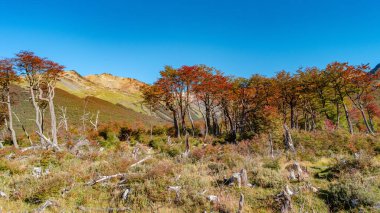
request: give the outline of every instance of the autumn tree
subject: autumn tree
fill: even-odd
[[[344,63],[334,62],[329,64],[328,64],[325,70],[324,71],[329,83],[329,85],[334,91],[336,98],[335,100],[338,106],[337,109],[337,116],[339,119],[339,105],[342,105],[343,107],[347,123],[350,134],[354,133],[352,122],[350,116],[348,107],[345,101],[345,98],[347,98],[347,87],[349,83],[347,77],[349,73],[348,70],[351,69],[348,63]]]
[[[349,97],[354,105],[360,112],[367,130],[369,134],[374,134],[374,131],[368,119],[366,114],[365,109],[368,109],[368,106],[373,103],[373,99],[372,95],[376,88],[376,86],[374,83],[375,75],[370,73],[369,72],[369,65],[360,65],[358,66],[350,66],[347,72],[348,72],[346,76],[348,85],[345,88],[347,96]]]
[[[42,74],[42,78],[40,83],[39,84],[39,99],[47,102],[48,104],[50,114],[50,118],[51,122],[50,125],[51,129],[52,143],[56,146],[58,145],[57,130],[57,120],[55,110],[54,101],[55,93],[55,89],[57,81],[61,78],[63,72],[64,66],[60,65],[57,63],[49,60],[45,60],[44,63],[44,67],[45,71]]]
[[[47,144],[57,148],[57,132],[56,119],[53,100],[55,95],[55,87],[56,83],[59,79],[64,67],[56,63],[41,57],[37,56],[32,52],[26,51],[22,51],[16,55],[15,62],[16,67],[25,78],[28,84],[28,88],[31,101],[35,111],[35,122],[37,129],[36,133],[38,134],[40,138],[41,144]],[[44,126],[43,111],[46,106],[49,106],[50,115],[51,119],[51,129],[53,141],[50,141],[44,134]]]
[[[299,100],[300,94],[299,80],[297,75],[293,76],[288,72],[284,71],[280,71],[275,77],[275,80],[278,93],[279,100],[278,104],[279,110],[282,113],[283,117],[283,122],[287,124],[287,119],[288,109],[290,112],[290,124],[291,128],[295,128],[296,126],[297,108]]]
[[[228,89],[228,78],[226,77],[219,71],[214,68],[203,65],[199,65],[198,70],[198,83],[193,86],[193,91],[195,95],[196,99],[196,104],[204,120],[205,124],[205,135],[208,135],[209,133],[216,134],[217,125],[216,122],[217,122],[216,115],[219,109],[221,103],[220,102],[223,91]]]
[[[7,115],[4,120],[11,135],[11,137],[14,147],[19,148],[17,140],[16,133],[13,127],[12,103],[10,91],[10,87],[12,83],[18,81],[19,79],[13,67],[13,65],[11,61],[7,59],[3,59],[5,60],[0,60],[0,82],[2,102],[6,105],[7,109]]]
[[[28,88],[31,101],[35,111],[35,122],[37,130],[40,134],[43,134],[43,124],[42,113],[39,104],[38,93],[41,80],[41,73],[45,70],[44,63],[44,59],[37,56],[32,52],[26,51],[22,51],[16,55],[15,64],[22,75],[24,75],[26,80],[28,84]],[[41,144],[44,144],[44,141],[42,137],[40,137]]]
[[[160,72],[161,76],[153,85],[145,86],[141,88],[144,100],[145,103],[151,105],[155,111],[161,107],[166,110],[170,111],[172,115],[173,124],[175,131],[175,135],[180,138],[180,133],[178,119],[178,110],[175,92],[176,88],[175,81],[177,73],[175,69],[169,66],[165,66],[164,70]]]

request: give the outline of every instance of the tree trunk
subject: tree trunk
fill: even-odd
[[[175,134],[177,138],[180,138],[179,124],[178,123],[177,114],[175,110],[172,110],[173,116],[173,123],[175,131]]]
[[[209,132],[211,129],[211,118],[210,120],[211,115],[211,111],[209,106],[207,105],[209,104],[205,104],[205,112],[206,122],[207,130],[208,132],[206,133],[211,133]]]
[[[43,134],[42,124],[41,122],[42,116],[40,108],[37,103],[34,91],[32,85],[31,87],[30,85],[29,90],[31,97],[32,103],[35,110],[35,123],[37,127],[38,132],[42,134]],[[44,142],[44,140],[41,136],[40,138],[40,142],[43,146]]]
[[[244,196],[241,192],[240,196],[239,205],[238,213],[243,213],[244,201]]]
[[[31,145],[33,145],[33,143],[24,125],[20,120],[15,112],[13,112],[13,113],[20,124],[22,128],[22,130],[23,130]]]
[[[342,100],[343,109],[344,107],[345,114],[349,129],[349,132],[352,136],[353,132],[353,128],[350,118],[349,113],[347,107],[343,101]]]
[[[54,97],[54,91],[52,95],[51,93],[49,96],[49,102],[48,100],[50,114],[51,120],[51,126],[52,142],[54,145],[58,145],[57,130],[57,126],[55,110],[53,99]]]
[[[215,114],[213,113],[212,117],[213,119],[213,135],[219,135],[219,125]]]
[[[188,107],[188,113],[189,119],[191,123],[192,131],[192,135],[194,138],[195,134],[195,128],[193,119],[191,114],[190,107]]]
[[[369,124],[364,111],[362,107],[361,108],[361,105],[359,109],[363,118],[363,120],[366,126],[368,133],[372,134],[373,136],[374,134],[374,133],[371,128]]]
[[[368,118],[370,126],[373,132],[375,132],[373,121],[372,115],[370,113],[369,114],[367,110],[368,116]]]
[[[232,141],[230,142],[236,143],[236,125],[234,125],[230,115],[228,109],[225,108],[224,111],[225,112],[225,116],[226,116],[228,120],[230,125],[231,139]]]
[[[294,152],[295,152],[295,148],[293,142],[290,131],[286,124],[284,124],[284,141],[286,149],[291,151]]]
[[[13,121],[12,112],[10,96],[9,90],[8,89],[6,96],[7,94],[7,100],[8,116],[8,128],[11,133],[12,140],[14,147],[18,149],[19,147],[17,141],[16,133],[13,127]]]
[[[205,123],[204,125],[205,125],[204,137],[206,138],[208,135],[208,126],[207,119],[205,115],[206,114],[202,112],[199,102],[198,103],[198,107],[199,111],[201,114]]]

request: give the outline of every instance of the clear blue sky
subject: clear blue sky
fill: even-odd
[[[176,67],[181,65],[206,64],[217,68],[230,75],[248,77],[255,73],[271,76],[281,70],[294,71],[301,66],[315,66],[322,67],[332,61],[347,61],[354,64],[369,63],[373,66],[380,62],[380,0],[247,0],[94,0],[90,1],[72,0],[0,0],[0,57],[10,57],[20,50],[30,50],[63,64],[69,69],[73,69],[84,75],[107,72],[120,76],[133,77],[151,84],[158,76],[160,71],[164,65],[172,65]]]

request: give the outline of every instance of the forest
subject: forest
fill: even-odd
[[[117,121],[102,120],[102,110],[86,111],[86,103],[71,103],[84,114],[76,117],[63,106],[57,104],[61,97],[56,85],[63,79],[66,72],[64,66],[28,51],[21,51],[12,58],[0,60],[0,81],[1,97],[0,120],[1,129],[0,142],[0,212],[66,212],[303,212],[380,212],[380,138],[378,132],[380,121],[380,71],[373,69],[367,64],[353,65],[346,62],[333,62],[322,68],[312,67],[300,68],[293,72],[281,71],[271,78],[256,74],[248,78],[229,76],[216,68],[205,65],[182,66],[178,68],[166,65],[153,85],[143,84],[140,89],[143,124],[118,117]],[[20,119],[19,108],[28,104],[31,110],[26,113],[33,117],[32,122]],[[17,98],[21,93],[28,98],[24,101]]]

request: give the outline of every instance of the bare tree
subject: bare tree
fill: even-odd
[[[83,132],[86,132],[86,123],[89,119],[90,113],[86,111],[87,106],[88,102],[88,98],[86,96],[85,101],[84,107],[83,109],[83,113],[81,117],[80,118],[81,122],[82,120],[82,128]]]
[[[100,113],[99,110],[98,110],[95,117],[95,121],[92,121],[92,119],[90,119],[90,122],[93,126],[95,131],[99,130],[98,129],[98,125],[99,113]]]
[[[68,125],[67,108],[62,106],[60,108],[61,113],[59,118],[60,118],[59,124],[58,125],[58,129],[63,126],[64,127],[66,132],[68,131]]]
[[[11,83],[19,80],[19,78],[13,68],[13,65],[10,60],[4,59],[6,60],[0,60],[0,82],[1,90],[2,94],[1,95],[3,100],[2,101],[7,107],[7,116],[6,121],[8,129],[11,134],[12,141],[14,145],[15,148],[19,148],[17,141],[16,133],[13,127],[12,107],[11,102],[10,87]]]

